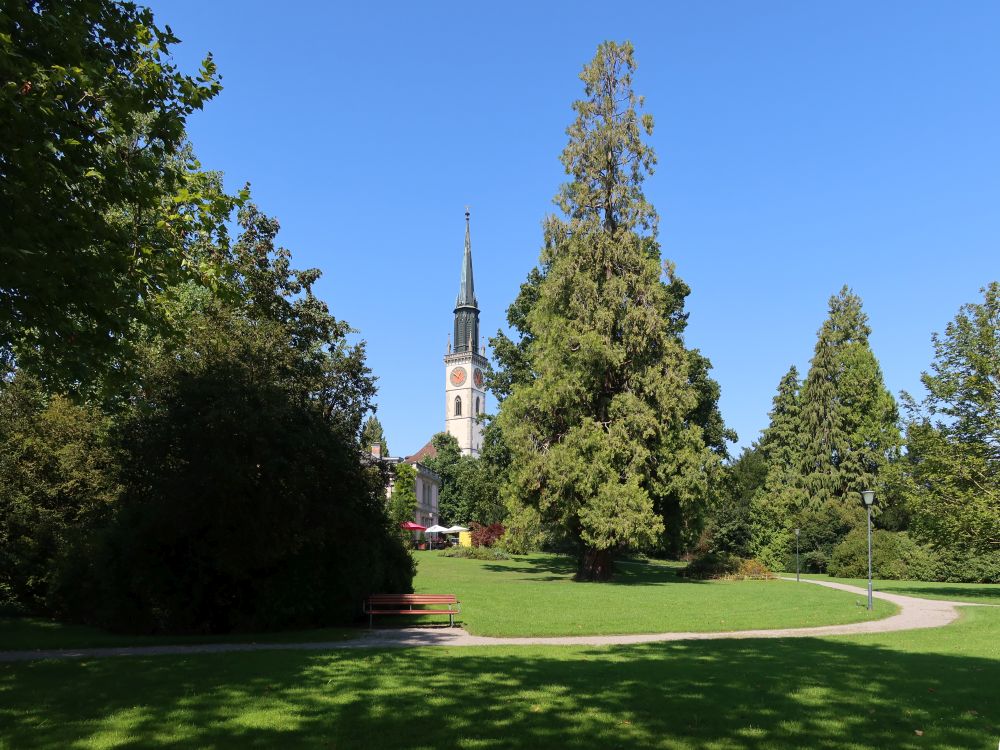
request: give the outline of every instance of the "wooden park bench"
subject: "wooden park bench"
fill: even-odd
[[[375,615],[449,615],[449,625],[453,627],[455,615],[461,613],[461,607],[460,603],[455,595],[416,594],[373,594],[364,602],[364,613],[369,616],[369,628]],[[427,606],[432,608],[415,608]]]

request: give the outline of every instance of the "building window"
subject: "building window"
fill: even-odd
[[[462,416],[462,402],[460,396],[456,396],[455,401],[455,410],[454,412],[455,416]]]
[[[480,411],[480,400],[478,396],[477,396],[475,400],[475,414],[479,415]]]

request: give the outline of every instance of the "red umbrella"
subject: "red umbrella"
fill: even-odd
[[[408,521],[401,524],[401,528],[405,530],[422,531],[426,530],[426,527],[415,523],[411,521]]]

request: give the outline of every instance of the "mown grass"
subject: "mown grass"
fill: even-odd
[[[1000,605],[1000,584],[980,584],[873,579],[873,590],[922,598]],[[802,574],[802,578],[839,582],[866,588],[868,579],[854,579],[833,577],[823,574]]]
[[[680,565],[654,562],[621,563],[613,583],[584,583],[573,581],[573,561],[563,556],[538,554],[505,561],[484,561],[443,557],[434,552],[417,552],[418,570],[414,588],[421,593],[454,593],[462,600],[461,625],[474,634],[493,636],[542,636],[693,631],[701,632],[843,624],[887,616],[895,611],[895,606],[877,600],[873,614],[868,614],[863,597],[813,586],[779,581],[699,581],[678,576]],[[383,618],[379,624],[390,625],[409,618]]]
[[[700,632],[842,624],[887,616],[896,610],[892,604],[876,600],[874,613],[868,614],[861,596],[779,581],[700,581],[680,577],[681,565],[655,562],[623,562],[613,583],[584,583],[573,581],[573,563],[566,557],[543,554],[519,557],[508,561],[483,561],[443,557],[435,552],[417,552],[418,573],[414,583],[417,593],[456,593],[464,607],[458,623],[474,634],[497,636],[547,636],[695,631]],[[0,618],[0,650],[16,650],[164,645],[224,642],[239,643],[318,642],[358,637],[363,626],[269,633],[177,636],[126,635],[36,618]],[[378,619],[377,626],[396,626],[448,622],[442,617],[395,617]]]
[[[969,608],[959,623],[940,629],[823,639],[695,641],[624,647],[523,647],[329,652],[274,652],[0,664],[0,748],[289,748],[380,748],[660,748],[670,750],[898,748],[902,750],[993,748],[1000,736],[1000,608]]]

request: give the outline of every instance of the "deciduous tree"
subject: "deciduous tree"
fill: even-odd
[[[210,284],[219,260],[193,251],[193,235],[224,235],[224,225],[233,204],[183,146],[185,119],[218,93],[221,87],[210,55],[194,77],[180,73],[171,60],[171,47],[179,41],[167,27],[158,27],[150,10],[115,0],[7,2],[0,16],[0,63],[4,72],[0,100],[0,250],[4,276],[0,281],[0,348],[14,352],[19,363],[60,386],[72,386],[89,379],[106,367],[134,319],[159,322],[149,311],[148,301],[167,287],[187,278]]]
[[[937,548],[955,548],[971,554],[1000,554],[1000,283],[994,282],[982,290],[983,302],[964,305],[943,333],[932,335],[935,357],[929,372],[922,373],[922,381],[928,396],[919,404],[908,396],[907,462],[904,467],[909,479],[909,503],[914,531]]]

